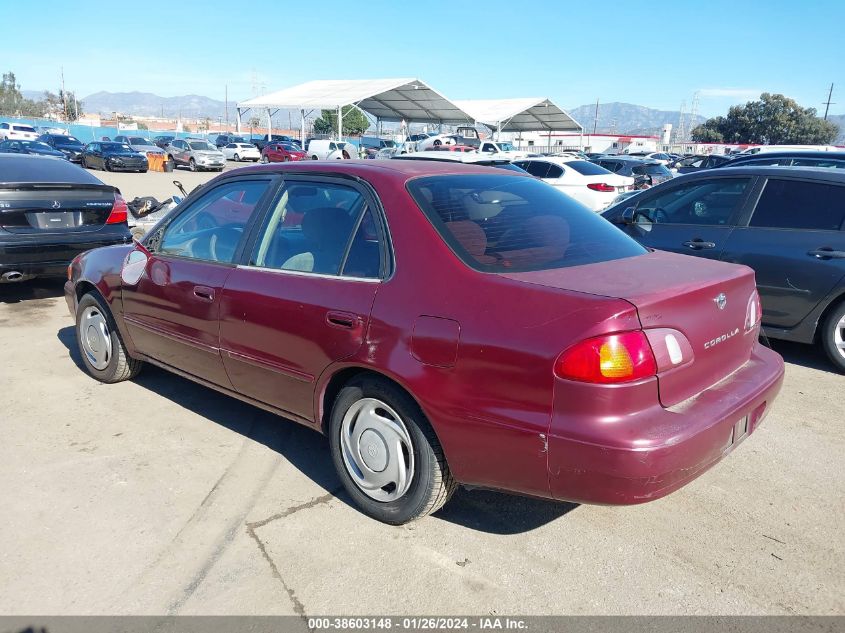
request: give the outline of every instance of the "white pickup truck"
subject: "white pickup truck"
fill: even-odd
[[[502,158],[510,160],[522,159],[528,157],[530,152],[516,149],[510,141],[502,141],[484,140],[480,142],[479,152],[491,158],[497,159]]]

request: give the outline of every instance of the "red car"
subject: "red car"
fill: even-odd
[[[267,144],[261,151],[261,163],[285,162],[305,160],[308,155],[293,143],[280,143]]]
[[[435,511],[447,501],[459,483],[582,503],[631,504],[657,499],[683,486],[725,456],[759,426],[781,387],[783,359],[759,343],[760,305],[751,268],[645,249],[609,223],[538,179],[499,169],[436,161],[305,161],[294,165],[254,166],[223,174],[193,193],[137,244],[92,250],[72,261],[65,290],[84,364],[92,376],[106,383],[133,378],[147,361],[327,434],[337,473],[359,509],[382,521],[398,525]]]

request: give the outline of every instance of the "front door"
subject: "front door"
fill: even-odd
[[[272,177],[231,180],[214,187],[186,205],[172,220],[145,239],[145,245],[151,254],[144,273],[136,285],[124,285],[122,292],[124,317],[129,334],[138,351],[156,360],[218,385],[230,387],[219,352],[219,314],[221,294],[226,280],[234,269],[239,250],[253,213],[274,182]]]
[[[845,186],[824,182],[814,182],[784,178],[770,178],[766,183],[747,225],[737,227],[729,238],[722,256],[723,260],[746,265],[754,269],[763,309],[763,323],[770,327],[790,328],[799,324],[816,305],[827,296],[845,275],[845,233],[842,229],[845,218]]]
[[[375,295],[387,267],[383,225],[366,191],[351,183],[324,178],[288,180],[266,214],[247,265],[235,269],[226,280],[222,295],[220,319],[220,345],[224,364],[235,389],[247,396],[309,421],[314,419],[314,392],[317,379],[329,365],[355,354],[363,344]]]
[[[645,246],[661,250],[718,259],[732,230],[739,211],[743,206],[750,192],[753,178],[744,176],[697,180],[672,187],[661,188],[652,192],[645,192],[637,196],[633,224],[623,225],[623,230]]]

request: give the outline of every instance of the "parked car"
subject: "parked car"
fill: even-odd
[[[214,143],[218,149],[221,149],[227,145],[234,143],[245,143],[250,144],[243,136],[227,134],[222,134],[217,136]]]
[[[277,162],[284,162],[304,160],[308,157],[307,153],[301,150],[300,147],[291,143],[283,142],[268,144],[260,153],[262,163]]]
[[[724,163],[719,167],[752,166],[783,166],[806,167],[823,167],[841,169],[845,169],[845,152],[836,152],[787,151],[783,152],[767,152],[745,156],[738,156]]]
[[[828,151],[839,152],[842,148],[832,145],[760,145],[747,148],[737,153],[736,156],[743,156],[761,153],[792,151],[806,151],[821,152]]]
[[[127,223],[127,206],[116,188],[106,185],[89,173],[65,160],[53,160],[31,155],[0,154],[0,262],[0,283],[22,281],[43,276],[66,276],[69,262],[80,253],[97,247],[131,242],[131,236]]]
[[[89,169],[101,169],[105,171],[134,171],[144,173],[148,171],[149,166],[147,156],[136,151],[127,144],[113,141],[95,141],[87,145],[82,154],[82,166]]]
[[[261,151],[268,143],[279,142],[287,142],[289,143],[295,141],[290,136],[279,134],[266,135],[258,137],[250,137],[249,142],[253,144]]]
[[[528,159],[513,161],[515,165],[526,171],[531,175],[548,183],[594,211],[599,211],[609,206],[619,193],[633,189],[634,178],[615,174],[593,163],[575,158],[555,157],[535,157]]]
[[[516,149],[512,143],[507,141],[499,141],[485,140],[480,143],[479,150],[482,153],[499,158],[506,158],[513,160],[529,157],[530,152]]]
[[[734,160],[730,155],[718,154],[711,154],[709,155],[695,156],[682,159],[673,163],[673,170],[680,174],[691,173],[699,170],[715,168],[726,164]]]
[[[82,163],[82,155],[85,145],[77,138],[68,134],[45,134],[38,137],[37,140],[51,146],[53,149],[62,152],[70,162]]]
[[[175,136],[169,135],[161,135],[153,138],[153,143],[158,147],[166,151],[167,146],[175,139]]]
[[[433,147],[428,151],[438,151],[461,152],[465,153],[470,152],[478,152],[478,148],[476,147],[464,145],[441,145]]]
[[[307,155],[314,160],[322,160],[349,159],[356,153],[352,145],[342,141],[314,139],[308,144],[307,151]]]
[[[809,344],[818,343],[841,371],[845,372],[845,196],[845,173],[838,170],[782,167],[732,167],[685,175],[647,191],[606,211],[604,217],[618,225],[629,235],[649,247],[746,265],[754,269],[762,301],[764,331],[769,337]]]
[[[168,160],[172,161],[175,167],[182,165],[188,167],[192,171],[208,170],[217,171],[222,171],[225,165],[225,155],[204,139],[175,139],[166,149]]]
[[[604,157],[590,161],[616,174],[635,178],[637,188],[638,187],[655,185],[673,178],[673,175],[668,168],[660,163],[617,155],[612,157]]]
[[[257,146],[244,142],[232,142],[222,147],[221,150],[224,156],[228,160],[232,160],[236,162],[245,161],[249,161],[256,162],[261,158],[261,154],[256,147]]]
[[[8,122],[0,122],[0,141],[5,140],[37,140],[39,135],[34,127],[28,125]]]
[[[627,153],[627,156],[634,157],[659,163],[667,166],[674,159],[669,154],[662,152],[646,152],[639,151]]]
[[[114,138],[114,142],[124,143],[137,152],[144,154],[164,155],[164,150],[160,148],[152,141],[143,137],[135,136],[129,136],[119,135]]]
[[[636,504],[666,496],[707,470],[756,430],[773,403],[783,378],[783,359],[758,342],[759,324],[753,273],[750,268],[650,251],[552,187],[521,174],[440,161],[394,160],[314,164],[310,161],[240,169],[218,177],[191,195],[137,245],[91,251],[73,260],[65,290],[84,367],[94,378],[109,384],[134,377],[146,361],[238,397],[326,434],[335,468],[351,502],[369,516],[399,525],[438,510],[460,483],[582,503]],[[119,417],[122,403],[116,398],[112,413]]]
[[[492,157],[490,155],[482,154],[476,151],[470,152],[452,152],[432,149],[428,151],[410,153],[406,154],[395,153],[388,158],[400,160],[421,160],[460,163],[481,166],[493,167],[523,174],[528,174],[525,170],[514,164],[508,159]]]
[[[66,154],[54,149],[48,145],[39,141],[29,141],[5,140],[0,143],[0,153],[29,154],[44,156],[49,156],[59,158],[66,159]],[[3,174],[0,174],[1,179]]]

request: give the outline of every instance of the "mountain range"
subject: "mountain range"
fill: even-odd
[[[226,105],[223,101],[200,95],[189,95],[173,97],[162,97],[152,93],[138,92],[111,92],[101,91],[82,98],[85,111],[109,116],[114,112],[128,115],[176,117],[181,116],[188,119],[199,119],[207,117],[213,120],[226,117]],[[663,124],[670,123],[675,127],[679,125],[680,112],[654,109],[639,105],[620,102],[599,103],[597,119],[595,104],[582,105],[568,110],[572,117],[584,126],[585,132],[601,132],[619,134],[659,134]],[[295,111],[289,112],[285,110],[276,114],[273,119],[282,125],[299,126],[299,114]],[[845,115],[830,115],[829,119],[840,126],[840,134],[835,143],[845,145]],[[698,114],[692,122],[686,112],[685,125],[689,128],[704,122],[706,118]],[[43,91],[22,91],[25,97],[32,99],[43,98]],[[228,103],[228,120],[235,121],[235,100]]]

